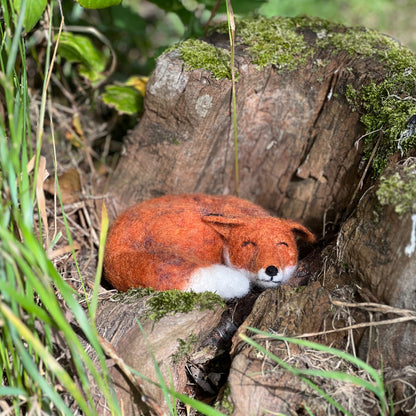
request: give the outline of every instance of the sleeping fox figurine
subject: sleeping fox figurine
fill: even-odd
[[[197,292],[212,291],[226,299],[244,296],[250,291],[250,282],[264,288],[275,287],[287,281],[294,273],[297,263],[297,249],[295,236],[299,236],[309,242],[315,242],[314,236],[307,228],[296,222],[272,217],[265,210],[251,202],[232,196],[214,196],[201,194],[170,195],[142,202],[128,209],[118,217],[110,229],[105,247],[104,266],[105,278],[117,289],[123,291],[137,287],[151,287],[157,290],[177,289]]]

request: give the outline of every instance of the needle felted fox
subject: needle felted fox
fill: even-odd
[[[190,194],[175,196],[166,196],[146,201],[128,209],[118,217],[109,232],[105,249],[104,264],[105,277],[116,289],[124,291],[134,287],[151,287],[157,290],[178,289],[186,291],[192,290],[196,292],[212,291],[226,299],[243,296],[250,291],[250,282],[264,288],[275,287],[289,279],[294,273],[297,263],[297,249],[295,236],[299,236],[310,242],[316,241],[313,234],[302,225],[292,221],[272,217],[262,208],[248,201],[233,196],[215,196],[199,194]]]

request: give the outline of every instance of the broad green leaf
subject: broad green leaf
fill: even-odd
[[[143,97],[141,93],[136,89],[125,85],[107,85],[105,91],[101,97],[104,103],[110,106],[115,108],[118,112],[131,115],[142,111],[143,107]]]
[[[118,5],[121,3],[121,0],[77,0],[77,1],[82,7],[90,9],[98,9],[105,8]]]
[[[47,4],[47,0],[27,0],[25,13],[24,24],[25,30],[28,32],[33,28],[40,19],[45,9]],[[19,14],[22,6],[22,0],[14,0],[14,5],[17,12]]]
[[[64,32],[61,36],[58,50],[61,56],[62,56],[70,62],[79,63],[80,65],[79,70],[80,74],[87,78],[92,82],[100,81],[105,76],[101,73],[106,69],[107,59],[103,53],[97,49],[88,37],[80,35],[75,35],[69,32]]]

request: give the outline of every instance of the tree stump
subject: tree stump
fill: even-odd
[[[160,382],[157,374],[156,363],[165,382],[178,391],[183,392],[188,381],[185,368],[188,354],[192,353],[219,323],[224,308],[219,304],[211,309],[193,310],[186,313],[168,314],[155,321],[149,318],[146,313],[148,309],[147,302],[153,295],[137,298],[127,295],[123,301],[108,300],[100,303],[97,312],[96,326],[98,331],[111,345],[117,355],[123,360],[125,364],[145,377],[156,383]],[[155,409],[154,405],[163,412],[169,412],[161,389],[144,378],[136,377],[138,381],[133,383],[117,363],[113,363],[110,372],[117,397],[126,415],[136,415],[151,414]],[[100,392],[96,392],[99,414],[108,415],[108,409],[101,402],[102,398]],[[189,342],[186,353],[181,354],[181,349]]]
[[[235,56],[238,137],[239,195],[257,203],[275,214],[301,221],[319,234],[331,223],[335,232],[354,207],[354,201],[370,188],[354,217],[345,224],[342,232],[344,261],[350,268],[341,272],[340,262],[333,267],[333,275],[342,274],[341,286],[357,277],[374,291],[372,299],[379,298],[389,304],[413,309],[414,251],[408,259],[402,252],[412,242],[415,207],[402,221],[373,205],[372,178],[362,187],[369,163],[364,156],[371,160],[379,149],[385,149],[384,132],[394,127],[401,139],[400,128],[406,129],[406,122],[414,109],[402,105],[411,105],[416,96],[415,90],[406,98],[406,86],[413,84],[407,77],[416,71],[416,60],[409,52],[400,57],[401,48],[394,49],[392,40],[365,29],[353,29],[308,18],[267,20],[258,18],[238,22]],[[235,150],[231,105],[231,80],[226,76],[229,56],[228,38],[222,29],[202,41],[185,42],[160,56],[147,86],[144,113],[138,125],[129,135],[126,149],[110,181],[109,192],[113,216],[134,203],[160,195],[199,192],[214,194],[236,194]],[[231,401],[235,404],[234,415],[259,414],[266,408],[274,412],[306,412],[302,403],[308,400],[314,411],[322,408],[315,397],[286,375],[274,371],[273,364],[259,356],[254,349],[240,344],[236,335],[234,339],[234,359],[230,373]],[[329,313],[332,290],[325,286],[321,277],[320,284],[316,283],[299,292],[287,287],[265,292],[257,301],[254,311],[245,324],[268,330],[287,331],[287,335],[324,330],[322,322],[332,322],[333,316]],[[373,124],[365,117],[365,127],[360,121],[359,108],[376,113],[382,104],[393,98],[402,113],[375,122],[381,139],[364,143],[373,132]],[[377,90],[378,103],[366,101],[364,94],[358,97],[358,106],[351,104],[351,90],[361,91],[364,86],[375,89],[390,77],[394,80],[396,86]],[[409,354],[408,347],[414,343],[414,322],[403,324],[403,329],[386,328],[388,340],[397,339],[397,333],[409,338],[397,354]],[[330,336],[316,339],[342,348],[346,332],[340,338]],[[394,360],[394,350],[387,344],[382,348],[383,357]],[[415,365],[413,359],[399,361],[408,368],[412,378]],[[362,394],[363,402],[354,404],[367,411],[367,401],[373,398]],[[322,258],[335,257],[336,247],[332,246]],[[306,266],[306,275],[296,277],[304,284],[311,275]],[[377,223],[372,217],[374,208],[384,221]],[[282,345],[268,344],[274,353],[278,353]],[[359,398],[355,385],[350,388],[349,395]],[[394,385],[399,398],[404,397],[403,389]],[[255,381],[249,374],[261,373]],[[393,371],[400,368],[388,362]],[[214,64],[205,58],[213,55]],[[136,333],[129,341],[133,346]],[[396,161],[401,157],[397,147]],[[262,375],[265,368],[271,372]]]
[[[305,24],[301,27],[294,25],[292,30],[301,36],[305,44],[302,54],[292,57],[297,68],[289,70],[271,65],[261,66],[255,64],[246,47],[240,43],[236,50],[235,60],[238,76],[236,87],[238,132],[239,194],[282,216],[302,220],[315,231],[321,230],[323,218],[328,222],[337,218],[347,206],[361,176],[362,147],[357,141],[364,132],[359,115],[347,101],[346,92],[348,84],[357,89],[371,80],[378,81],[385,75],[384,63],[374,56],[368,56],[337,49],[329,43],[320,47],[318,36],[322,31]],[[182,58],[184,51],[179,47],[158,57],[156,67],[147,85],[144,115],[129,137],[126,149],[111,179],[109,188],[118,211],[136,202],[169,193],[201,192],[215,194],[235,193],[234,146],[231,106],[231,81],[226,78],[216,79],[210,71],[202,68],[190,70],[189,65]],[[227,36],[216,34],[205,40],[219,51],[227,47]]]

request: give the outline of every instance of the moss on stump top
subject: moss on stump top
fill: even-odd
[[[372,158],[372,165],[374,176],[379,176],[387,164],[390,156],[399,151],[405,157],[416,148],[416,141],[414,130],[409,130],[409,121],[416,113],[416,58],[414,53],[393,39],[374,30],[356,26],[350,27],[313,17],[286,18],[282,17],[267,18],[263,17],[251,17],[236,20],[236,50],[241,50],[258,69],[271,65],[281,71],[292,71],[305,65],[306,60],[310,59],[312,67],[327,65],[330,60],[318,58],[318,54],[324,49],[329,48],[333,54],[346,53],[359,59],[377,59],[381,62],[385,73],[381,81],[380,74],[374,74],[374,80],[358,89],[350,87],[344,93],[351,106],[360,112],[362,121],[366,129],[364,144],[367,159]],[[184,62],[186,70],[208,69],[216,79],[231,79],[230,62],[231,58],[228,43],[223,41],[220,46],[211,43],[212,37],[205,40],[188,39],[172,47]],[[212,33],[223,34],[228,40],[228,28],[226,22],[214,27]],[[374,147],[379,139],[377,152],[371,156]],[[238,67],[235,74],[238,80]]]

